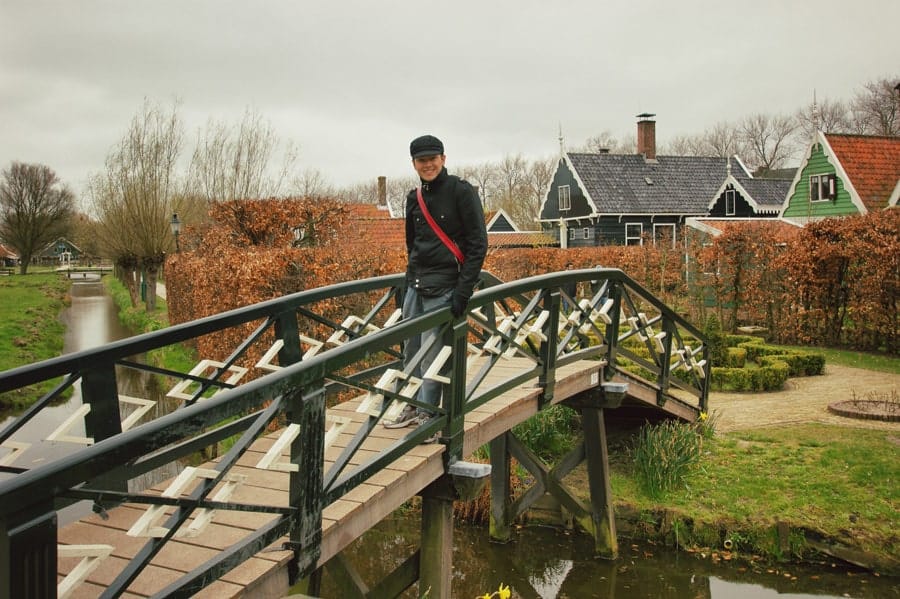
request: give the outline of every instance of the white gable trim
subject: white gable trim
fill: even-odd
[[[546,219],[537,219],[538,222],[560,223],[560,221],[573,220],[580,220],[594,218],[600,216],[596,204],[590,195],[583,181],[571,162],[567,152],[562,157],[561,162],[565,164],[568,169],[572,173],[576,183],[587,201],[591,212],[588,214],[577,217],[570,217]],[[559,164],[552,178],[550,179],[541,205],[538,214],[542,213],[553,187],[555,176],[559,169]],[[557,213],[559,211],[557,206]]]
[[[760,206],[742,184],[732,175],[728,175],[716,194],[711,200],[707,208],[708,210],[712,210],[716,203],[722,196],[722,195],[726,190],[729,183],[733,184],[735,190],[740,192],[743,198],[753,207],[756,212],[760,212]]]
[[[898,206],[898,200],[900,200],[900,180],[899,178],[893,192],[890,197],[888,201],[887,207],[894,207]]]
[[[866,214],[867,210],[853,184],[833,150],[825,135],[822,131],[817,131],[815,138],[807,147],[805,154],[796,172],[789,191],[779,212],[779,217],[785,220],[784,213],[795,194],[797,186],[810,159],[813,146],[818,143],[822,145],[826,159],[834,166],[836,174],[842,181],[844,189],[848,191],[852,204],[858,209],[861,214]]]
[[[861,214],[867,214],[867,210],[852,182],[843,167],[839,159],[835,154],[829,143],[825,134],[819,131],[819,133],[824,144],[825,151],[836,171],[843,183],[845,189],[849,192],[851,200]]]
[[[509,232],[505,231],[502,233],[520,232],[520,229],[510,216],[501,208],[499,208],[494,215],[487,224],[485,228],[489,229],[498,221],[501,216],[513,227],[513,231]]]

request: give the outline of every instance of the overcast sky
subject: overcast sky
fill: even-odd
[[[188,155],[199,131],[211,117],[237,125],[247,108],[255,109],[272,125],[281,139],[299,147],[298,169],[316,168],[334,185],[350,185],[384,176],[410,176],[409,139],[426,131],[444,139],[450,169],[521,153],[528,159],[557,155],[559,128],[571,147],[607,129],[617,138],[634,134],[637,113],[656,113],[659,144],[677,135],[698,134],[719,121],[735,121],[752,113],[789,114],[813,99],[849,100],[865,83],[900,73],[900,3],[896,0],[603,1],[532,0],[419,2],[378,0],[0,0],[0,167],[7,168],[12,160],[47,164],[79,192],[89,173],[102,171],[104,160],[146,98],[167,108],[178,98]]]

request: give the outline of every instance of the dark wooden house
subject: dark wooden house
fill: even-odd
[[[710,202],[720,188],[727,175],[727,159],[716,157],[679,156],[656,156],[655,123],[652,114],[638,115],[638,154],[629,155],[563,152],[541,207],[539,219],[543,228],[560,239],[561,247],[591,246],[612,244],[639,245],[646,240],[675,244],[680,237],[686,218],[704,216],[708,213]]]
[[[707,216],[721,218],[777,218],[790,188],[792,180],[779,178],[754,178],[736,156],[728,161],[726,178],[709,203]]]

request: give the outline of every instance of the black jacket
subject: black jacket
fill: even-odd
[[[408,285],[428,294],[441,290],[454,289],[456,293],[467,299],[472,295],[474,286],[478,279],[487,249],[487,237],[482,206],[475,189],[467,182],[453,175],[449,175],[445,167],[434,181],[422,185],[423,198],[430,214],[443,231],[457,244],[466,259],[460,267],[455,257],[434,232],[420,210],[415,189],[409,192],[406,199],[406,215],[405,230],[408,255],[407,276]]]

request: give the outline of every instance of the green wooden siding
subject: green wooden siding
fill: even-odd
[[[834,166],[829,162],[820,144],[816,144],[812,149],[809,159],[803,166],[800,178],[783,214],[784,218],[816,218],[846,216],[858,214],[858,210],[852,202],[849,194],[846,190],[840,176],[836,180],[837,196],[835,200],[809,202],[809,179],[811,175],[832,174],[836,173]]]

